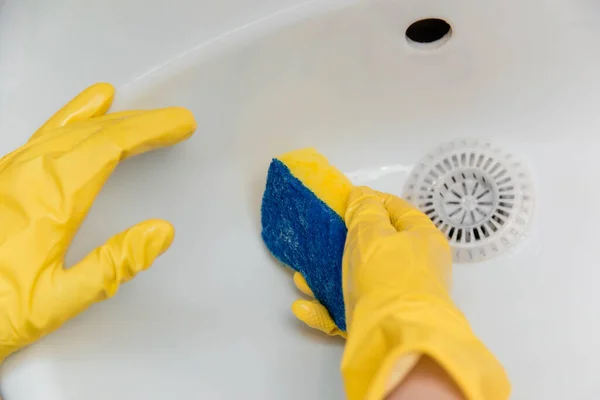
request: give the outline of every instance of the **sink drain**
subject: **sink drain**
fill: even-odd
[[[422,210],[446,236],[453,248],[453,261],[458,262],[472,262],[484,260],[499,255],[512,246],[523,237],[531,218],[534,201],[532,181],[528,172],[515,157],[488,143],[475,140],[463,140],[443,145],[422,159],[414,168],[405,186],[404,198]]]

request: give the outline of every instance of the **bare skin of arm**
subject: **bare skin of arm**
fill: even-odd
[[[439,365],[429,357],[423,357],[408,375],[386,398],[386,400],[465,400],[459,388]]]

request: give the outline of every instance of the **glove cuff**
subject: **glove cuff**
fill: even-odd
[[[503,368],[497,360],[474,334],[462,313],[450,302],[445,298],[426,297],[422,293],[419,297],[406,298],[384,305],[371,303],[365,298],[356,304],[353,321],[348,331],[348,340],[342,363],[342,371],[349,400],[359,399],[380,400],[408,374],[422,355],[427,355],[438,363],[459,387],[467,400],[506,400],[510,393],[510,384]]]

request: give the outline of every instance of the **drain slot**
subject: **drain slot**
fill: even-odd
[[[530,177],[522,164],[515,160],[513,156],[489,144],[473,140],[464,140],[443,145],[421,160],[410,175],[405,188],[404,197],[424,212],[448,239],[453,249],[453,259],[457,262],[470,262],[484,260],[500,254],[513,245],[524,235],[530,220],[533,207],[533,188]]]
[[[429,18],[416,21],[409,26],[405,32],[405,36],[408,43],[415,47],[423,49],[434,49],[442,45],[448,41],[452,34],[452,29],[449,23],[440,18]]]

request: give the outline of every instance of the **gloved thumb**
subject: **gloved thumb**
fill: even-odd
[[[330,336],[341,336],[346,338],[346,334],[337,327],[326,308],[316,300],[310,300],[298,299],[292,305],[292,311],[298,319],[310,327],[318,330]]]
[[[60,295],[64,309],[72,308],[71,315],[65,316],[67,319],[83,310],[93,303],[113,296],[117,291],[121,283],[129,281],[140,272],[150,267],[156,258],[170,247],[174,237],[174,227],[169,223],[162,220],[148,220],[117,234],[91,253],[78,264],[62,273],[62,281]]]

